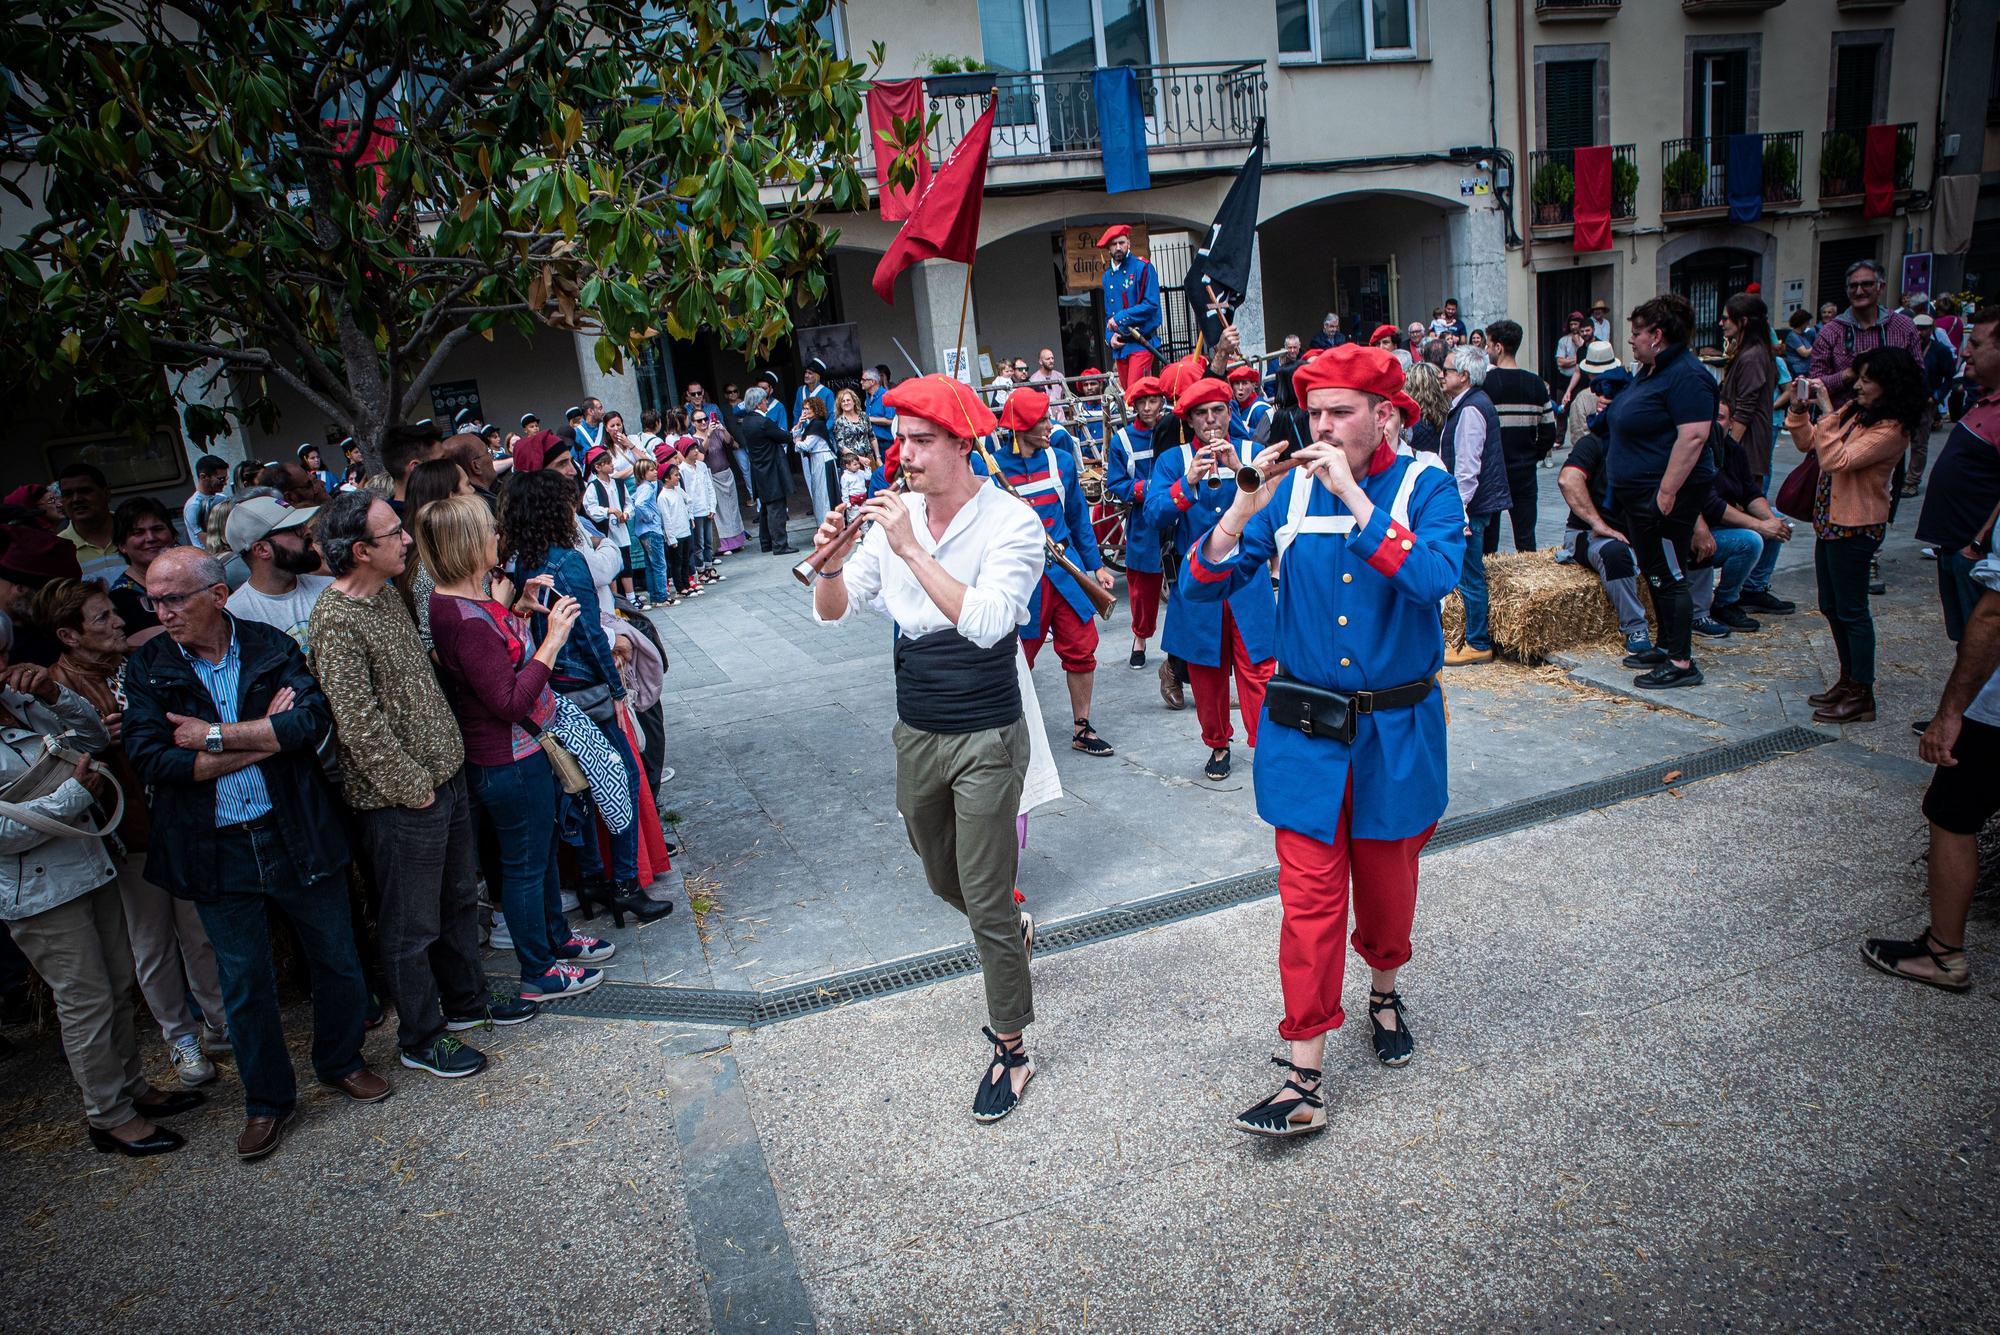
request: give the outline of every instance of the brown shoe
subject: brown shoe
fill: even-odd
[[[388,1081],[368,1068],[364,1067],[340,1080],[328,1084],[344,1093],[352,1100],[359,1103],[377,1103],[389,1097],[393,1090]]]
[[[1468,645],[1463,645],[1448,650],[1444,659],[1444,666],[1451,667],[1486,664],[1494,661],[1495,653],[1492,648],[1478,649]]]
[[[240,1159],[247,1162],[266,1157],[278,1148],[287,1117],[258,1116],[249,1118],[237,1140],[236,1151]]]
[[[1158,672],[1161,697],[1170,710],[1181,710],[1185,708],[1185,697],[1182,685],[1174,674],[1170,660],[1162,662]]]
[[[1871,687],[1855,685],[1848,695],[1815,711],[1813,717],[1816,721],[1838,724],[1873,722],[1876,717],[1876,707]]]
[[[1835,683],[1824,691],[1807,696],[1807,702],[1817,709],[1836,704],[1854,689],[1854,683],[1843,672]]]

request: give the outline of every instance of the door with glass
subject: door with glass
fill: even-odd
[[[1140,94],[1148,116],[1149,137],[1153,133],[1157,98],[1145,71],[1152,62],[1153,38],[1145,0],[980,0],[984,62],[998,73],[994,152],[997,157],[1097,152],[1100,146],[1092,75],[1101,66],[1130,66],[1140,68]]]

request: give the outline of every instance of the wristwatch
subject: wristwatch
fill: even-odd
[[[223,738],[220,723],[209,725],[204,741],[204,749],[210,754],[222,754],[224,750]]]

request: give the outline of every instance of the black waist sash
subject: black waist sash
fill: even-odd
[[[962,734],[1008,726],[1024,714],[1013,657],[1020,652],[1014,634],[1005,634],[991,648],[980,648],[952,627],[918,637],[899,634],[894,651],[898,718],[912,729],[943,734]]]

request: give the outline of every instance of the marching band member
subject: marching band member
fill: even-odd
[[[1203,773],[1218,783],[1230,774],[1233,731],[1229,706],[1229,678],[1233,665],[1248,744],[1256,748],[1265,684],[1273,673],[1276,645],[1274,604],[1269,579],[1245,579],[1224,599],[1176,597],[1168,606],[1162,648],[1185,663],[1204,742],[1212,751]],[[1176,401],[1174,410],[1194,439],[1174,450],[1157,454],[1153,480],[1147,491],[1146,514],[1160,530],[1173,527],[1179,552],[1190,553],[1237,499],[1236,473],[1245,455],[1229,437],[1229,392],[1223,380],[1204,375],[1188,382]]]
[[[1369,1006],[1375,1054],[1387,1066],[1403,1066],[1414,1051],[1396,974],[1409,957],[1420,853],[1446,806],[1446,718],[1439,680],[1444,651],[1437,604],[1458,583],[1466,520],[1452,476],[1435,457],[1397,449],[1400,421],[1417,416],[1394,355],[1384,349],[1349,345],[1319,353],[1296,370],[1293,383],[1310,416],[1313,442],[1286,461],[1281,443],[1259,452],[1256,465],[1268,480],[1256,493],[1237,493],[1181,571],[1178,606],[1212,604],[1245,588],[1268,590],[1268,563],[1276,557],[1281,575],[1276,631],[1284,673],[1270,682],[1255,776],[1259,814],[1275,827],[1283,915],[1278,955],[1285,1010],[1278,1034],[1291,1044],[1281,1091],[1240,1114],[1232,1124],[1249,1133],[1287,1137],[1326,1125],[1320,1082],[1326,1032],[1340,1026],[1350,881],[1355,923],[1353,945],[1372,970]]]
[[[1157,630],[1163,577],[1160,530],[1147,518],[1145,501],[1154,470],[1153,427],[1164,407],[1164,394],[1157,377],[1146,376],[1134,381],[1128,394],[1135,418],[1112,435],[1107,447],[1106,491],[1127,507],[1125,522],[1125,563],[1133,642],[1129,665],[1134,671],[1145,668],[1147,643]]]
[[[1161,290],[1157,271],[1149,260],[1132,253],[1129,227],[1120,223],[1104,230],[1096,245],[1110,254],[1101,282],[1108,344],[1115,358],[1120,386],[1128,391],[1132,382],[1154,370],[1154,353],[1145,345],[1158,332],[1161,318]]]
[[[991,455],[1013,490],[1032,506],[1048,535],[1108,593],[1114,590],[1113,575],[1102,566],[1074,454],[1054,447],[1046,393],[1025,386],[1009,394],[997,423],[1005,429]],[[1092,605],[1072,575],[1049,558],[1019,628],[1022,651],[1031,668],[1044,642],[1053,637],[1073,708],[1073,748],[1092,756],[1110,757],[1114,749],[1095,732],[1089,720],[1099,639]],[[970,464],[976,473],[987,473],[986,459],[975,453]]]
[[[1026,793],[1056,784],[1027,670],[1014,636],[1044,575],[1045,537],[1032,509],[972,471],[968,459],[978,436],[995,428],[993,416],[970,387],[935,373],[903,381],[886,394],[901,447],[899,472],[909,491],[870,497],[861,510],[874,524],[857,546],[840,513],[829,514],[814,537],[815,552],[827,552],[812,594],[815,620],[838,623],[865,606],[882,610],[897,626],[895,669],[898,721],[894,729],[897,805],[933,892],[964,914],[972,926],[984,978],[992,1051],[972,1106],[975,1120],[995,1121],[1012,1112],[1034,1072],[1022,1037],[1034,1017],[1029,962],[1033,921],[1016,907],[1017,817]]]
[[[1105,383],[1104,375],[1096,367],[1087,367],[1077,378],[1070,417],[1080,433],[1091,442],[1083,447],[1092,454],[1102,454],[1105,437],[1105,404],[1103,398]]]
[[[1260,396],[1261,374],[1255,366],[1246,363],[1234,367],[1226,374],[1231,396],[1230,416],[1232,436],[1261,444],[1267,441],[1270,427],[1271,405]]]

